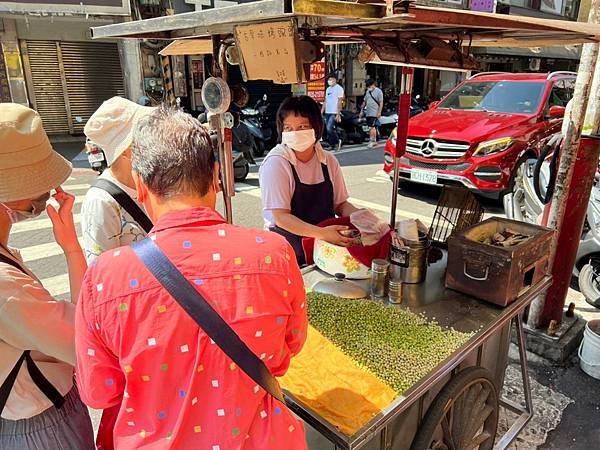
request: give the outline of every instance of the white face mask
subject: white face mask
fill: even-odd
[[[7,207],[7,213],[10,219],[13,224],[38,217],[46,208],[47,201],[50,199],[50,193],[47,193],[37,198],[32,200],[32,209],[29,211],[14,210]]]
[[[286,132],[282,132],[282,143],[293,150],[297,152],[302,152],[308,149],[314,145],[316,141],[316,138],[314,129],[306,129],[308,130],[292,131]]]
[[[328,80],[328,84],[329,86],[333,86],[334,82],[333,80]]]

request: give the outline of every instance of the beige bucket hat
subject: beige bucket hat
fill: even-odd
[[[139,119],[154,112],[157,108],[143,106],[124,98],[116,96],[106,100],[90,118],[87,122],[84,128],[84,132],[87,137],[102,148],[109,166],[131,145],[135,126]]]
[[[8,103],[0,103],[0,202],[8,202],[36,198],[59,186],[67,180],[72,171],[72,166],[68,161],[54,151],[43,128],[41,119],[37,112],[20,104]]]

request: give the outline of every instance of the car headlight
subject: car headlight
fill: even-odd
[[[511,137],[504,137],[506,138],[495,139],[483,142],[478,145],[474,153],[474,156],[486,156],[504,151],[511,147],[515,141],[515,139]]]

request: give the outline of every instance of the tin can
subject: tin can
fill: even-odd
[[[389,303],[394,304],[399,304],[402,302],[403,282],[399,281],[390,280],[388,286],[388,297]]]
[[[387,281],[390,263],[386,260],[380,259],[376,259],[372,261],[371,272],[371,278],[370,287],[371,293],[373,297],[384,298],[386,294]]]

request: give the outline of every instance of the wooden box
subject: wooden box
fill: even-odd
[[[450,237],[448,241],[448,265],[446,277],[446,287],[459,291],[488,302],[503,306],[508,305],[546,276],[548,269],[550,247],[554,231],[547,228],[502,218],[491,218]],[[508,230],[532,237],[520,244],[510,247],[499,247],[479,242],[489,236],[503,232]]]

